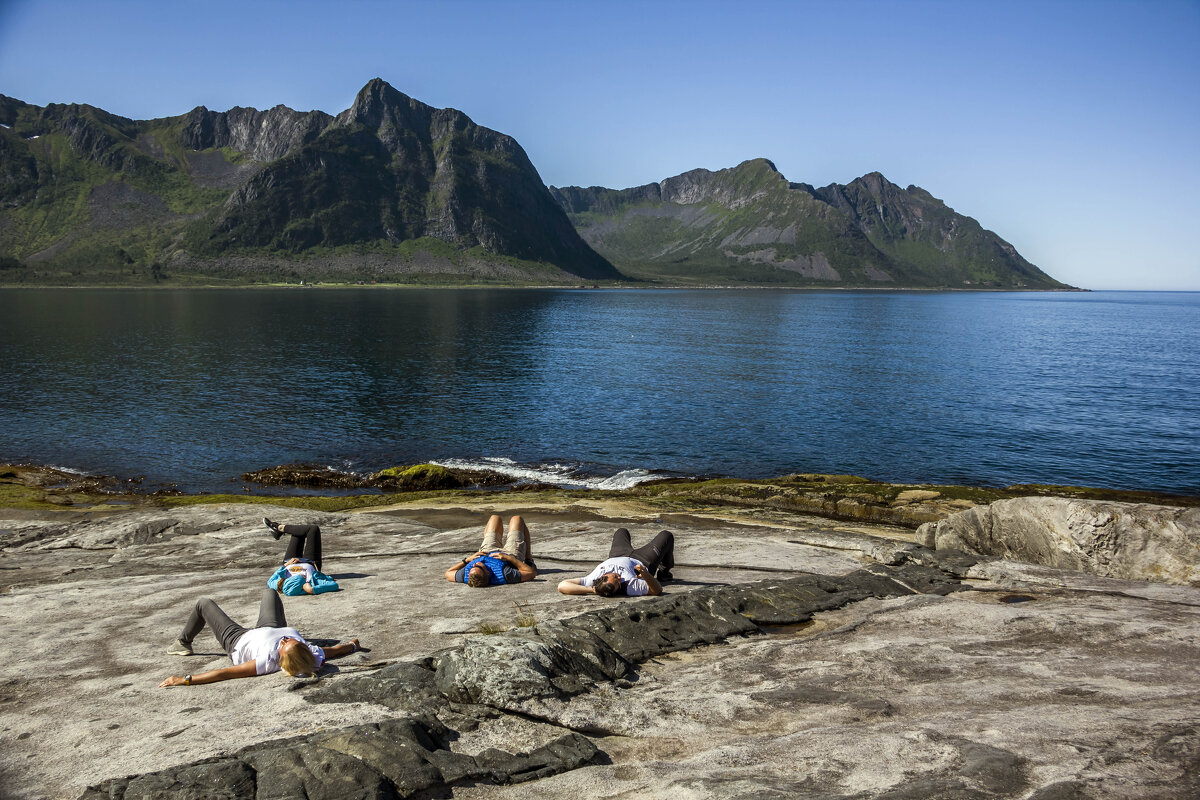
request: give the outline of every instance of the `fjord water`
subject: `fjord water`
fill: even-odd
[[[41,463],[122,476],[145,475],[148,488],[171,481],[186,490],[240,491],[239,473],[284,463],[315,463],[362,470],[432,460],[497,464],[584,485],[631,483],[647,473],[765,477],[797,472],[851,473],[891,481],[1003,485],[1032,482],[1200,493],[1200,295],[1184,293],[951,293],[758,290],[294,289],[152,290],[0,290],[0,460]]]

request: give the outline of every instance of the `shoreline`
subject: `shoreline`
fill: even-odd
[[[571,283],[555,284],[417,283],[375,283],[323,282],[308,283],[194,283],[167,285],[160,283],[137,284],[133,283],[108,284],[104,283],[64,284],[0,283],[0,289],[42,290],[47,289],[149,289],[153,290],[190,289],[322,289],[330,290],[359,289],[394,290],[398,289],[437,290],[441,289],[490,290],[514,289],[612,291],[645,290],[741,290],[754,291],[779,290],[847,292],[1001,293],[1091,293],[1097,291],[1185,292],[1194,290],[1098,290],[1076,287],[1048,288],[992,287],[819,286],[780,284],[660,284],[615,283],[582,285]]]
[[[390,513],[419,510],[437,512],[541,507],[560,514],[575,508],[591,514],[657,518],[680,514],[726,520],[798,514],[847,522],[894,526],[912,530],[927,522],[937,522],[959,512],[1001,500],[1023,497],[1053,497],[1160,505],[1187,508],[1200,507],[1200,495],[1029,483],[1004,487],[883,482],[857,476],[804,473],[769,478],[745,479],[724,477],[651,479],[622,489],[564,488],[542,483],[521,483],[509,476],[426,465],[397,468],[371,493],[355,493],[355,488],[306,487],[303,493],[273,493],[268,485],[254,492],[216,493],[169,491],[139,491],[127,481],[44,466],[0,464],[0,508],[36,517],[90,516],[218,504],[264,504],[323,512]]]
[[[677,785],[727,785],[729,752],[755,753],[743,770],[747,787],[760,786],[764,772],[780,776],[781,796],[801,790],[794,768],[797,736],[833,789],[855,779],[857,794],[882,795],[899,785],[887,768],[901,751],[930,742],[930,757],[908,759],[949,787],[962,787],[983,752],[989,772],[1024,788],[1003,797],[1055,792],[1064,778],[1145,783],[1161,797],[1192,797],[1176,780],[1196,739],[1195,677],[1179,667],[1197,658],[1200,587],[1095,575],[930,547],[919,533],[892,524],[832,522],[787,505],[786,482],[714,481],[653,487],[654,492],[425,492],[385,505],[326,513],[253,497],[236,503],[147,505],[108,510],[0,511],[6,534],[0,585],[0,616],[40,624],[0,626],[0,644],[14,654],[0,724],[9,745],[0,755],[0,776],[14,799],[126,797],[189,791],[253,798],[253,780],[311,796],[395,786],[408,791],[418,777],[468,797],[568,796],[604,783],[628,795],[665,796],[677,793],[657,780],[666,764]],[[277,567],[282,547],[263,526],[263,517],[322,527],[326,562],[342,591],[285,600],[288,620],[321,647],[359,637],[365,647],[311,678],[262,677],[188,689],[158,689],[163,678],[227,664],[214,638],[202,633],[192,659],[165,654],[197,597],[211,596],[236,620],[252,620],[264,579]],[[643,542],[665,528],[676,536],[674,574],[661,597],[605,600],[560,594],[555,585],[605,559],[616,526]],[[493,513],[527,518],[540,574],[532,581],[480,593],[444,579],[445,568],[477,547],[483,522]],[[855,770],[862,762],[883,776],[867,786]],[[1149,753],[1132,776],[1128,751]],[[532,764],[547,754],[595,756]],[[854,743],[854,766],[845,766],[846,742]]]

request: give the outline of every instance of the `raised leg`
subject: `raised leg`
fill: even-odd
[[[270,627],[274,628],[287,627],[283,605],[279,595],[275,590],[268,588],[263,591],[260,603],[259,615],[255,627]]]
[[[528,562],[531,558],[531,550],[528,529],[523,519],[519,516],[513,516],[510,520],[508,534],[502,551],[507,553],[524,562]]]
[[[190,645],[206,624],[223,649],[228,654],[239,637],[246,632],[245,628],[235,622],[209,597],[203,597],[197,601],[179,638],[181,642]],[[268,589],[271,594],[275,594],[272,590]]]
[[[669,571],[674,567],[673,552],[673,535],[670,531],[662,530],[648,543],[631,552],[633,557],[643,562],[651,573],[657,570]]]
[[[290,537],[284,559],[285,561],[292,558],[304,558],[313,562],[320,570],[322,563],[322,553],[320,527],[314,525],[285,525],[280,527],[281,531]]]
[[[490,552],[502,549],[500,538],[503,531],[503,523],[502,518],[498,515],[491,515],[485,528],[485,532],[482,544],[480,549],[486,552]]]
[[[609,553],[608,558],[632,556],[633,552],[629,531],[624,528],[620,528],[615,531]]]

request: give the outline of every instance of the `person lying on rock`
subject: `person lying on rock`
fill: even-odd
[[[596,594],[603,597],[662,595],[661,582],[673,579],[670,570],[674,567],[673,552],[673,535],[670,531],[662,530],[648,543],[636,549],[632,547],[629,530],[620,527],[614,534],[608,558],[585,577],[564,580],[558,586],[558,592],[570,595]]]
[[[285,534],[289,537],[283,565],[270,576],[266,585],[284,595],[297,596],[304,594],[313,595],[340,590],[339,586],[333,578],[320,571],[322,554],[320,528],[315,525],[281,525],[264,517],[264,523],[277,541]]]
[[[520,516],[513,516],[509,522],[508,534],[502,547],[499,541],[503,525],[500,515],[492,515],[487,523],[481,548],[473,555],[466,557],[445,571],[444,575],[447,581],[466,584],[474,588],[517,583],[533,580],[538,573],[532,557],[528,527]]]
[[[232,661],[233,665],[192,675],[170,676],[159,684],[160,688],[217,682],[225,680],[269,674],[281,670],[294,677],[314,674],[326,660],[352,654],[360,649],[358,638],[326,649],[309,644],[296,629],[287,626],[280,596],[270,588],[263,591],[258,619],[254,628],[247,629],[230,619],[210,597],[204,597],[197,601],[180,636],[168,653],[172,655],[189,656],[193,654],[192,642],[206,624]]]

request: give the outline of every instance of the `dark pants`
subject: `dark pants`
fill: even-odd
[[[631,557],[641,561],[652,574],[658,571],[669,571],[674,567],[673,552],[673,535],[670,531],[662,530],[648,543],[638,548],[632,548],[629,530],[620,527],[614,534],[608,557]]]
[[[208,596],[197,601],[179,638],[183,642],[190,644],[206,624],[226,653],[230,654],[237,641],[248,629],[235,622]],[[274,590],[268,588],[263,591],[258,618],[255,627],[287,627],[283,606],[279,596]]]
[[[284,559],[301,558],[311,561],[316,565],[317,569],[321,569],[322,563],[321,536],[319,527],[315,525],[282,525],[279,530],[290,537]]]

